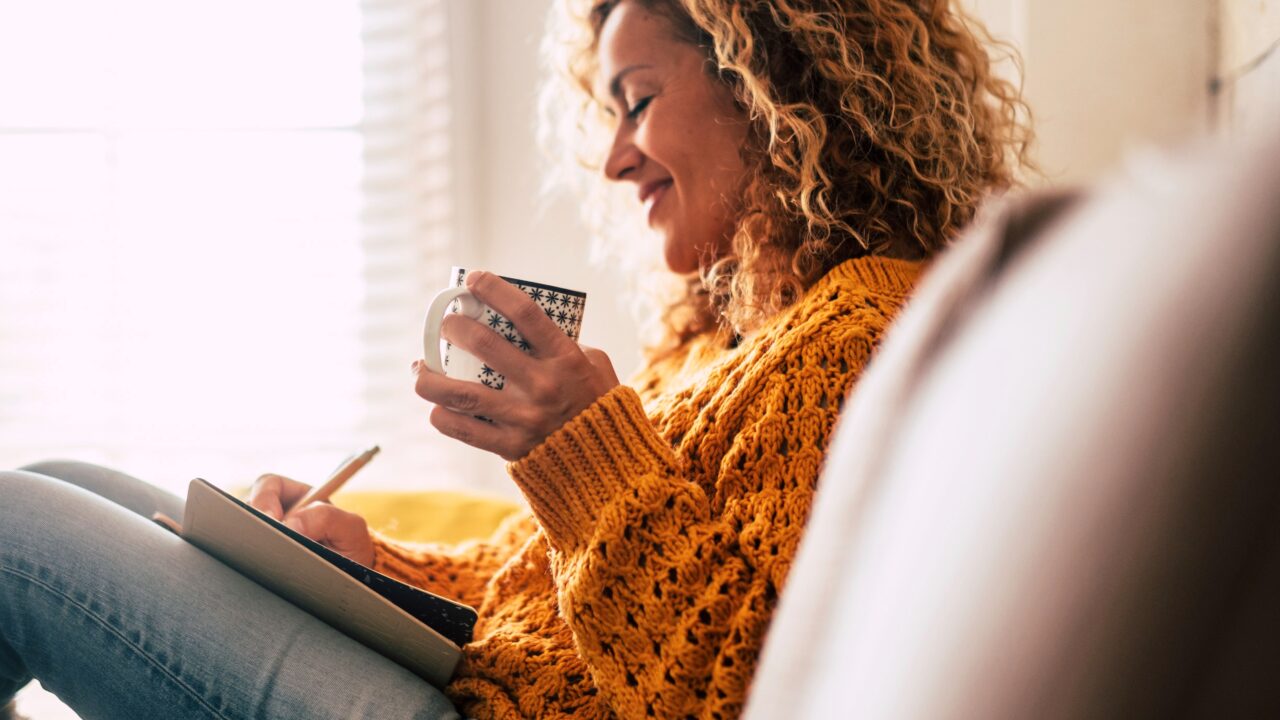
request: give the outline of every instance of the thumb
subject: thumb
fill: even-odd
[[[619,382],[617,378],[616,371],[613,366],[611,360],[603,350],[579,343],[579,347],[588,360],[595,368],[603,373],[607,378],[611,379],[615,385]]]

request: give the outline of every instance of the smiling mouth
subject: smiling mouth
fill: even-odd
[[[673,184],[671,180],[665,180],[645,187],[641,194],[641,201],[646,215],[651,225],[652,223],[654,210],[659,203]]]

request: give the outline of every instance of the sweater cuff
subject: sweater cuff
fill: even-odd
[[[648,475],[674,475],[679,465],[675,454],[649,421],[637,393],[630,387],[619,385],[559,429],[522,459],[508,465],[509,474],[523,492],[552,546],[563,552],[570,552],[584,546],[592,536],[600,511],[637,478]]]

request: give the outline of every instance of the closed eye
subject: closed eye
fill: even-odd
[[[626,114],[627,118],[633,121],[639,117],[648,106],[652,100],[654,96],[647,96],[636,103]]]

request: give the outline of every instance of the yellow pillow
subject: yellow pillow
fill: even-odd
[[[456,543],[461,541],[488,537],[506,517],[522,509],[519,503],[503,498],[451,491],[403,491],[345,490],[334,495],[333,502],[336,506],[363,516],[372,528],[393,538],[410,542]]]

